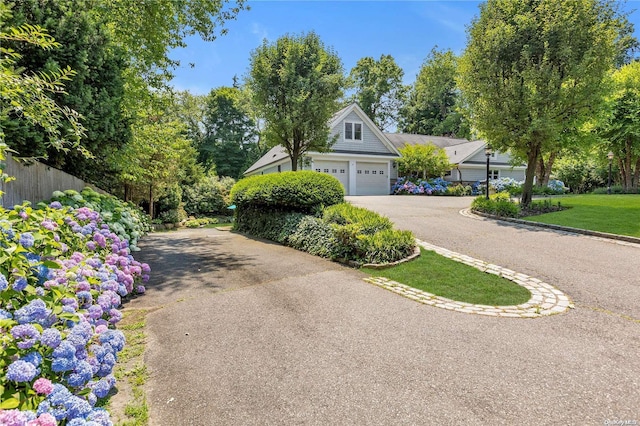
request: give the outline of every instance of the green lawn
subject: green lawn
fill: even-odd
[[[513,282],[495,275],[485,273],[477,269],[441,256],[434,252],[421,249],[421,256],[413,261],[407,262],[391,268],[379,270],[363,268],[362,271],[374,276],[385,277],[409,286],[443,297],[462,302],[495,306],[516,305],[525,303],[530,299],[531,295],[529,291]]]
[[[628,236],[640,237],[640,195],[625,195],[587,194],[558,197],[554,197],[553,202],[560,201],[562,206],[572,207],[562,211],[527,217],[522,219],[543,223],[552,224]]]

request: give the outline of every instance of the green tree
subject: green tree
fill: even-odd
[[[423,179],[430,177],[442,177],[447,171],[451,170],[451,165],[445,150],[433,144],[421,145],[417,144],[415,145],[405,144],[400,150],[401,157],[397,160],[399,171],[405,175],[420,177],[420,173]]]
[[[614,91],[608,101],[609,105],[609,113],[604,122],[598,130],[598,134],[602,138],[601,151],[601,157],[604,158],[605,153],[609,151],[614,152],[614,157],[617,162],[623,187],[628,191],[637,191],[640,177],[640,63],[633,62],[615,71],[612,76]]]
[[[325,151],[329,149],[333,142],[329,137],[330,130],[328,126],[329,119],[336,112],[344,81],[342,64],[338,56],[331,50],[326,48],[318,36],[314,32],[298,36],[286,35],[271,44],[266,41],[251,53],[250,73],[247,80],[254,102],[265,121],[265,137],[269,146],[282,145],[286,150],[291,160],[292,170],[296,171],[304,153],[310,150]]]
[[[27,73],[17,65],[22,58],[20,53],[10,47],[17,43],[29,44],[43,50],[51,50],[61,46],[42,27],[26,24],[15,26],[8,24],[12,18],[11,9],[5,4],[0,2],[0,157],[4,158],[4,153],[7,147],[4,141],[6,126],[9,116],[39,126],[43,136],[43,143],[58,150],[78,149],[89,155],[78,143],[85,130],[81,123],[79,114],[68,107],[57,104],[53,98],[55,94],[64,92],[64,84],[73,77],[74,71],[67,67],[63,69],[53,67],[47,70],[40,70],[36,73]],[[68,123],[66,131],[62,133],[63,123]]]
[[[15,64],[31,74],[44,70],[70,68],[75,72],[65,84],[65,93],[55,93],[53,97],[58,104],[74,110],[82,115],[82,122],[86,131],[80,143],[83,148],[93,154],[92,158],[86,158],[78,152],[65,152],[46,148],[41,130],[38,126],[24,122],[14,115],[10,115],[5,123],[8,144],[22,156],[31,157],[43,157],[45,162],[81,178],[108,188],[113,185],[115,172],[112,166],[113,153],[122,147],[130,138],[129,124],[123,115],[122,105],[124,93],[123,71],[127,65],[122,51],[112,44],[105,29],[91,19],[87,2],[80,0],[62,0],[54,2],[43,2],[35,0],[24,0],[14,5],[12,24],[18,26],[26,24],[41,26],[61,44],[57,49],[43,50],[32,45],[15,43],[11,46],[22,56]],[[68,124],[59,131],[67,133]]]
[[[203,120],[205,136],[198,147],[199,155],[198,160],[204,167],[206,172],[214,165],[219,176],[238,178],[251,163],[256,160],[257,142],[254,123],[243,109],[241,102],[241,89],[230,87],[221,87],[211,91],[207,98]]]
[[[508,150],[527,162],[526,175],[521,202],[524,206],[531,203],[534,176],[540,156],[555,149],[563,132],[572,132],[593,115],[603,96],[603,79],[612,66],[616,52],[615,41],[621,27],[621,22],[610,1],[588,0],[490,0],[482,5],[479,17],[475,18],[468,29],[468,45],[460,62],[459,83],[469,107],[474,127],[497,149],[504,152]]]
[[[441,51],[434,47],[425,60],[409,92],[408,100],[400,111],[399,131],[409,133],[466,138],[470,138],[470,127],[468,122],[459,111],[459,92],[456,81],[458,59],[451,50]]]
[[[372,121],[381,129],[387,130],[397,124],[398,112],[404,101],[406,89],[402,82],[404,71],[396,63],[392,55],[381,55],[379,60],[369,57],[360,59],[350,73],[347,83],[349,87],[354,88],[355,92],[350,101],[358,104]]]

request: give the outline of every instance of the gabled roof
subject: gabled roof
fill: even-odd
[[[246,174],[258,169],[266,166],[280,161],[284,159],[289,158],[289,156],[284,147],[279,145],[272,148],[263,156],[245,171],[244,174]]]
[[[342,109],[332,116],[329,126],[332,130],[344,120],[351,112],[355,112],[363,122],[367,123],[367,126],[390,151],[393,154],[400,155],[395,145],[388,139],[387,134],[382,132],[378,127],[366,114],[358,104],[352,103]]]
[[[402,148],[405,144],[414,145],[425,145],[432,144],[444,149],[448,156],[451,164],[459,164],[463,162],[474,155],[486,146],[486,142],[482,140],[470,141],[463,139],[452,138],[439,136],[397,133],[398,134],[385,133],[386,136],[397,149]]]

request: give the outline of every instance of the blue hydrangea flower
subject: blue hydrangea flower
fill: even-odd
[[[93,369],[91,365],[85,361],[79,361],[76,365],[72,373],[67,376],[67,383],[71,386],[76,388],[81,387],[88,383],[91,379],[93,375]]]
[[[11,313],[3,309],[0,309],[0,320],[5,319],[11,319],[12,317]]]
[[[7,379],[12,381],[19,382],[30,382],[35,377],[38,372],[37,368],[32,364],[23,360],[17,360],[10,364],[7,369],[6,376]]]
[[[51,310],[47,309],[45,302],[40,299],[34,299],[26,305],[14,312],[14,317],[18,322],[20,324],[31,323],[36,322],[41,324],[47,321],[51,314]]]
[[[35,367],[39,367],[43,360],[43,358],[41,354],[37,352],[34,351],[22,357],[21,359],[34,365]]]
[[[124,348],[125,342],[125,338],[123,333],[119,330],[108,330],[100,335],[99,340],[102,343],[108,343],[116,352],[120,352]]]
[[[35,242],[34,238],[32,234],[28,232],[24,232],[26,233],[22,233],[19,239],[19,243],[25,248],[32,248]]]
[[[98,398],[102,398],[106,397],[111,389],[111,385],[108,380],[105,379],[101,379],[93,384],[92,388],[93,392]]]
[[[13,290],[21,292],[22,291],[27,287],[28,283],[26,277],[17,277],[14,282],[13,286]]]
[[[3,291],[7,289],[9,284],[7,278],[4,276],[5,275],[0,273],[0,291]]]
[[[48,328],[43,331],[40,339],[41,343],[51,348],[55,349],[61,344],[62,338],[59,330],[55,328]]]

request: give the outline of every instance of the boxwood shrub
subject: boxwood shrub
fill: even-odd
[[[253,176],[240,180],[232,189],[230,194],[232,204],[236,205],[237,212],[250,207],[263,210],[292,211],[304,213],[314,213],[323,207],[343,202],[344,198],[344,189],[339,181],[330,175],[309,171],[295,171]]]

